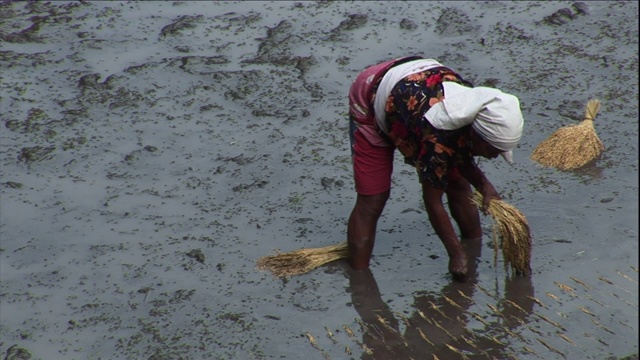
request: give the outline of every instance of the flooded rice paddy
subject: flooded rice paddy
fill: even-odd
[[[638,2],[507,1],[447,2],[276,1],[270,2],[153,2],[31,1],[0,3],[0,281],[0,354],[9,359],[313,359],[619,359],[638,352]],[[370,271],[354,272],[341,260],[301,276],[281,280],[256,269],[256,259],[274,252],[335,244],[345,240],[346,221],[355,200],[347,132],[347,91],[358,72],[374,63],[410,54],[436,58],[477,85],[495,86],[520,97],[526,128],[512,167],[501,161],[479,162],[504,199],[526,215],[533,235],[532,277],[513,277],[493,255],[490,217],[482,217],[486,235],[482,246],[468,249],[476,258],[469,283],[453,283],[447,273],[447,254],[427,220],[414,171],[397,158],[391,197],[381,220]],[[606,148],[600,159],[570,173],[546,168],[528,160],[533,148],[559,127],[579,123],[590,98],[603,102],[594,126]]]

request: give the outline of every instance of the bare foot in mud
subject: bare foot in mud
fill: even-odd
[[[467,262],[467,258],[465,254],[457,256],[450,257],[448,268],[454,279],[455,280],[461,282],[466,282],[468,269]]]

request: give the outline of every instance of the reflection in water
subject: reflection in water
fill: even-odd
[[[486,304],[489,311],[493,312],[494,316],[486,317],[469,310],[474,303],[474,292],[484,290],[477,285],[477,264],[481,250],[481,241],[471,241],[464,244],[471,263],[469,277],[467,283],[451,282],[438,292],[421,292],[414,295],[413,311],[409,317],[393,312],[382,299],[376,282],[370,270],[359,271],[348,271],[353,304],[361,319],[364,349],[362,359],[504,359],[515,358],[515,354],[509,352],[508,345],[512,338],[527,342],[512,330],[526,324],[533,310],[533,300],[534,292],[530,277],[514,276],[506,279],[504,297],[498,298],[486,292],[495,302]],[[400,322],[404,323],[404,335],[400,329]]]

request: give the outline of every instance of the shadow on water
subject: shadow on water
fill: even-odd
[[[443,287],[440,291],[422,291],[414,293],[411,313],[408,317],[393,311],[383,300],[374,276],[370,270],[360,271],[346,270],[353,304],[361,319],[363,350],[362,359],[508,359],[516,357],[508,348],[512,338],[522,336],[513,332],[517,328],[528,324],[534,308],[534,289],[530,277],[512,276],[506,279],[503,297],[491,295],[479,286],[477,269],[481,250],[481,242],[468,242],[465,246],[470,259],[474,259],[469,278],[466,283],[452,282]],[[495,305],[487,304],[496,316],[486,320],[480,315],[470,310],[475,303],[474,296],[478,291],[482,291],[496,301]],[[483,330],[478,330],[475,324],[482,326]]]

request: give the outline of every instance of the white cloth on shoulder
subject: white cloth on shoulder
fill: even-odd
[[[386,134],[388,134],[388,130],[385,121],[385,109],[388,98],[394,86],[405,77],[414,74],[433,68],[443,66],[437,60],[431,59],[418,59],[395,66],[388,70],[381,80],[375,95],[374,106],[375,117],[378,128],[382,130]]]

